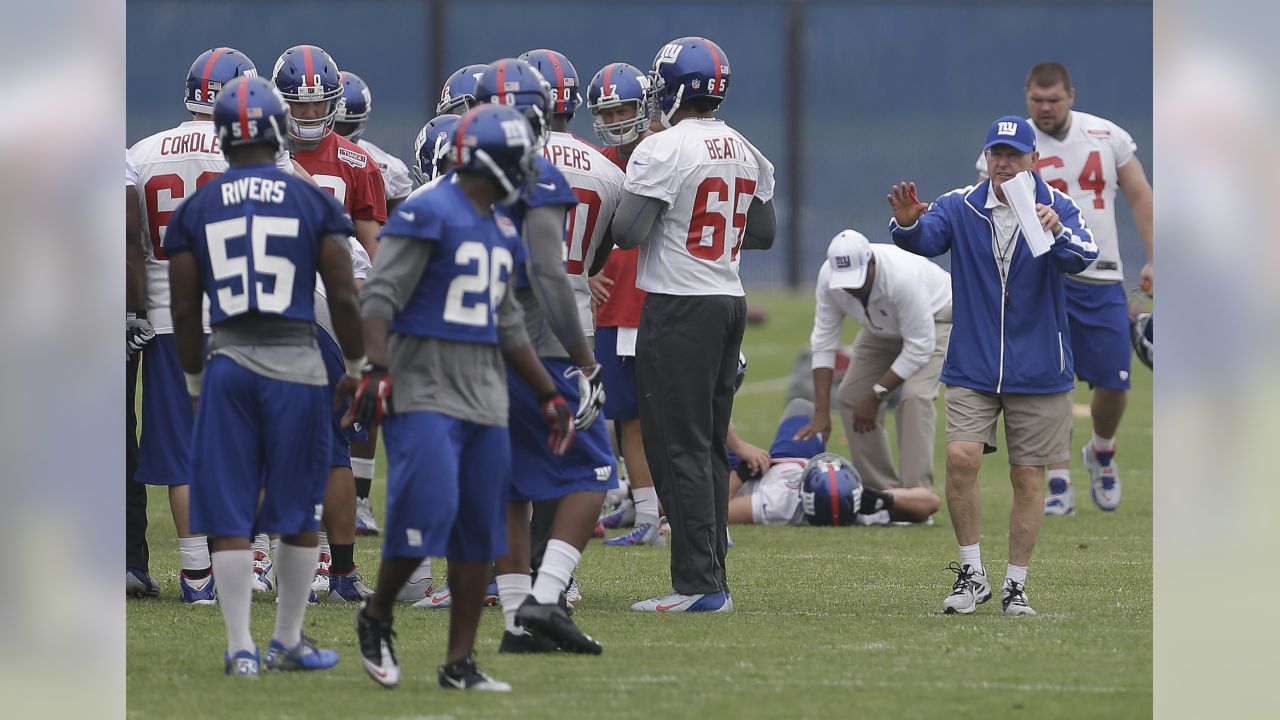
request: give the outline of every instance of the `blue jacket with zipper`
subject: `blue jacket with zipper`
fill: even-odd
[[[952,251],[953,330],[941,377],[943,383],[984,392],[1018,394],[1053,394],[1073,389],[1074,371],[1065,307],[1063,275],[1082,272],[1097,256],[1098,250],[1076,204],[1070,197],[1048,186],[1036,175],[1036,203],[1050,205],[1058,214],[1063,227],[1049,252],[1034,258],[1021,229],[1017,230],[1007,277],[1003,278],[995,249],[995,227],[986,205],[991,180],[950,192],[938,198],[914,225],[905,229],[892,220],[890,227],[895,244],[913,253],[931,257]]]

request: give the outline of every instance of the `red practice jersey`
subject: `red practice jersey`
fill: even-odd
[[[639,248],[624,249],[615,247],[610,254],[602,271],[603,275],[613,281],[613,285],[608,287],[610,299],[596,309],[596,327],[638,327],[646,293],[636,287]],[[607,146],[601,149],[601,153],[625,172],[627,163],[619,158],[617,146]]]
[[[387,210],[383,179],[378,165],[364,150],[334,132],[329,132],[315,148],[293,151],[292,156],[314,179],[319,186],[333,193],[334,197],[344,206],[354,221],[369,220],[385,223],[387,219]]]

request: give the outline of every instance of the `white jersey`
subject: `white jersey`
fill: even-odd
[[[1061,140],[1043,132],[1031,121],[1036,133],[1037,150],[1040,156],[1035,168],[1048,184],[1069,195],[1079,207],[1098,247],[1099,257],[1083,272],[1072,277],[1098,283],[1122,282],[1124,278],[1119,248],[1115,212],[1115,204],[1118,185],[1118,168],[1132,160],[1137,146],[1127,132],[1111,121],[1086,113],[1071,111],[1067,135]],[[983,178],[987,176],[985,154],[980,154],[976,167]]]
[[[566,267],[575,296],[583,329],[587,335],[594,335],[594,315],[591,305],[591,294],[587,281],[587,271],[593,264],[621,199],[626,176],[618,167],[595,148],[569,133],[550,132],[543,153],[563,174],[579,201],[578,205],[567,214]]]
[[[362,138],[356,144],[368,154],[378,166],[383,178],[385,195],[388,201],[397,200],[407,197],[413,189],[413,183],[406,165],[399,159],[383,150],[372,142]]]
[[[327,303],[327,289],[319,272],[317,272],[314,293],[315,310],[315,320],[336,343],[336,337]],[[366,279],[372,267],[372,262],[363,245],[353,236],[349,236],[347,240],[351,258],[354,279],[362,281]]]
[[[631,193],[661,200],[667,206],[640,250],[636,287],[649,292],[677,295],[745,295],[738,273],[737,258],[745,234],[746,214],[754,198],[771,201],[774,191],[773,165],[741,135],[721,121],[713,119],[686,118],[670,129],[650,135],[639,143],[629,161],[625,189]]]
[[[157,334],[173,333],[168,272],[168,260],[163,249],[163,238],[169,217],[180,204],[206,182],[224,172],[228,165],[211,121],[193,120],[141,140],[126,151],[125,186],[136,186],[140,202],[141,232],[143,245],[147,252],[146,265],[146,314]],[[283,171],[293,174],[293,168],[287,153],[283,152],[277,156],[277,164]],[[208,327],[207,306],[204,326]]]

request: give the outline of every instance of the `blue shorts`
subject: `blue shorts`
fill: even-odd
[[[142,351],[142,405],[141,432],[136,480],[151,485],[180,485],[189,483],[189,461],[191,450],[191,436],[195,418],[192,402],[186,388],[184,372],[178,358],[173,334],[157,334]]]
[[[618,331],[618,327],[602,327],[596,329],[595,344],[595,354],[601,370],[606,396],[604,414],[606,418],[616,421],[639,420],[636,373],[636,358],[632,356],[618,356],[616,352]]]
[[[509,426],[511,442],[511,477],[510,500],[515,501],[541,501],[559,498],[577,492],[604,492],[618,487],[616,462],[604,420],[599,418],[585,431],[579,431],[570,450],[563,456],[555,456],[548,447],[548,428],[533,390],[509,368],[508,381],[510,392]],[[576,409],[580,398],[576,379],[565,378],[563,372],[574,365],[564,358],[541,358],[542,362],[569,406]]]
[[[387,514],[383,529],[382,558],[446,557],[453,560],[487,562],[507,553],[505,485],[510,472],[510,445],[506,427],[481,425],[428,410],[392,415],[383,422],[383,438],[388,460]]]
[[[1102,285],[1086,283],[1067,278],[1064,283],[1069,331],[1076,375],[1092,387],[1120,390],[1129,390],[1132,347],[1130,335],[1126,293],[1120,283]]]
[[[338,411],[333,413],[330,467],[351,467],[351,459],[350,444],[368,440],[368,432],[364,429],[356,431],[352,428],[342,428],[341,421],[349,408],[351,400],[347,398]],[[330,383],[330,400],[334,390],[346,371],[345,361],[339,345],[324,329],[317,325],[316,330],[317,339],[325,364]]]
[[[194,428],[191,463],[193,468],[190,492],[190,522],[193,533],[227,537],[251,537],[257,532],[287,534],[318,530],[328,473],[330,431],[328,425],[331,397],[327,388],[272,379],[243,368],[228,357],[215,355],[207,364]],[[259,491],[265,492],[259,509]]]
[[[809,422],[810,418],[802,414],[782,419],[773,442],[768,452],[772,458],[808,459],[825,451],[824,442],[816,436],[804,441],[794,439],[794,435]]]

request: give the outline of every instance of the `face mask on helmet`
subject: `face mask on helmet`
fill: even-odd
[[[338,99],[305,104],[310,105],[324,103],[325,107],[325,113],[322,117],[313,119],[300,119],[295,116],[295,105],[298,101],[290,102],[288,119],[289,133],[292,138],[304,144],[314,144],[319,142],[332,130],[336,117]]]

